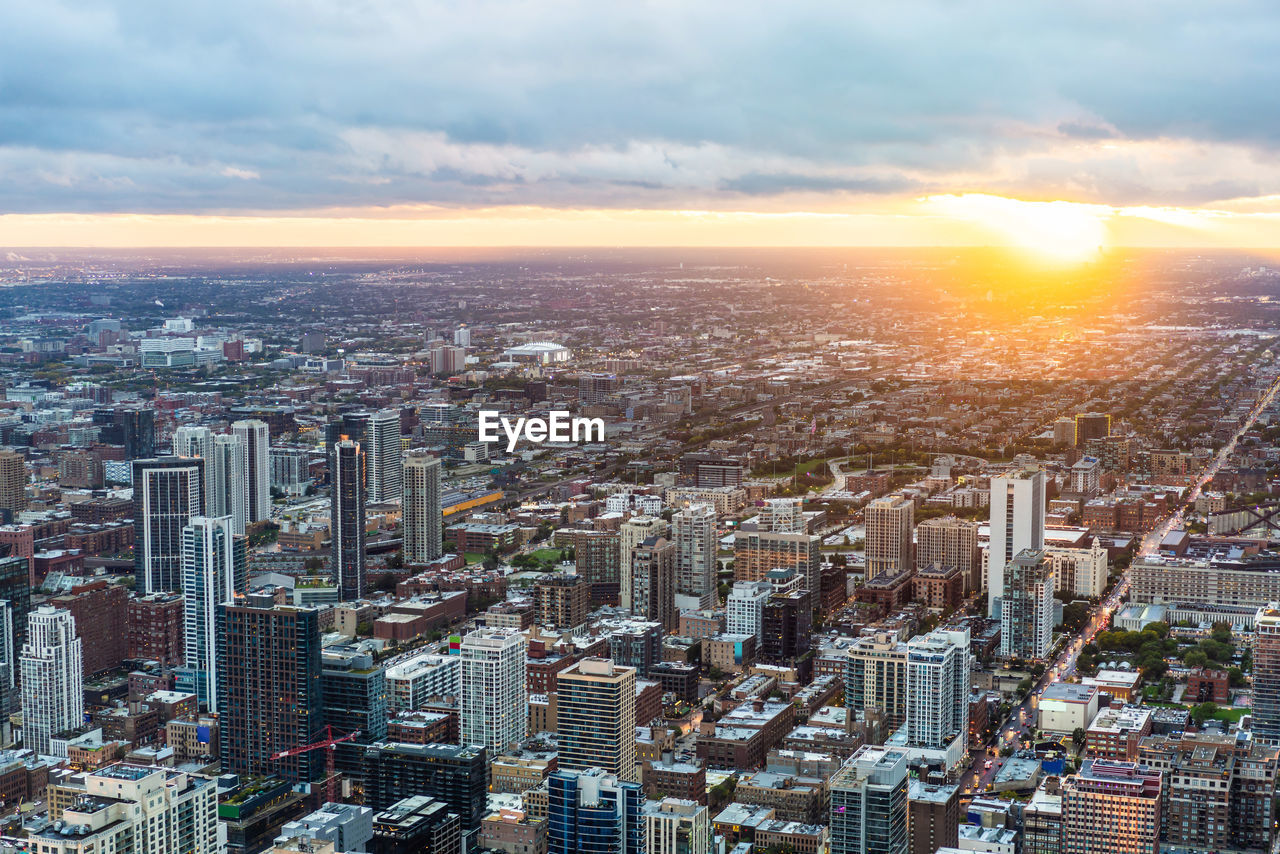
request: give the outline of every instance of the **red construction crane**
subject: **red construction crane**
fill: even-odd
[[[361,733],[357,730],[336,739],[333,735],[331,726],[326,725],[324,729],[324,738],[319,741],[276,753],[270,757],[273,761],[301,755],[319,749],[325,749],[326,781],[326,802],[336,802],[336,788],[337,776],[335,770],[335,758],[336,745],[355,739]]]

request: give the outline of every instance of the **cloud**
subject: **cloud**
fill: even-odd
[[[1162,206],[1280,194],[1280,117],[1271,102],[1280,80],[1270,36],[1280,25],[1280,10],[1266,2],[1072,3],[910,1],[894,4],[674,2],[446,2],[442,0],[231,0],[212,6],[140,0],[49,0],[7,8],[0,34],[0,208],[13,212],[170,212],[310,211],[335,206],[405,205],[695,208],[841,206],[868,199],[944,192],[985,192]]]

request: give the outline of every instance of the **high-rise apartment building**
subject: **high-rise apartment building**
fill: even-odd
[[[557,770],[548,777],[548,854],[645,854],[645,827],[642,811],[646,800],[640,783],[622,781],[598,768],[579,771]]]
[[[30,479],[23,455],[9,449],[0,449],[0,511],[8,511],[16,513],[26,509],[28,505],[26,487]]]
[[[150,458],[156,455],[155,414],[152,409],[138,406],[95,407],[91,415],[92,424],[100,428],[99,439],[104,443],[123,447],[126,460]]]
[[[821,541],[819,536],[801,532],[738,531],[734,538],[734,578],[738,581],[761,581],[772,570],[778,568],[795,569],[807,590],[820,591]]]
[[[340,600],[347,601],[363,598],[365,588],[365,569],[366,553],[365,530],[365,455],[360,443],[349,440],[340,440],[334,446],[332,456],[333,466],[330,504],[331,570],[337,582]]]
[[[246,593],[248,582],[247,541],[234,533],[233,519],[229,516],[217,517],[194,516],[183,532],[183,571],[185,676],[200,703],[211,712],[217,712],[217,643],[215,638],[217,605],[232,603],[236,593]]]
[[[20,556],[0,557],[0,601],[8,602],[12,620],[12,656],[8,660],[13,667],[27,639],[27,629],[28,615],[31,609],[31,575],[28,560]]]
[[[908,783],[908,831],[911,854],[933,854],[942,848],[956,848],[959,842],[958,828],[962,821],[959,799],[960,786],[931,784],[911,778]]]
[[[890,495],[874,499],[865,507],[866,531],[866,563],[865,578],[869,580],[881,575],[896,575],[913,567],[912,538],[914,523],[914,502],[900,495]]]
[[[205,495],[211,495],[213,503],[206,505],[206,515],[232,517],[233,529],[237,535],[245,534],[249,520],[249,479],[246,473],[247,457],[244,436],[235,434],[221,434],[213,437],[210,457],[206,463],[204,474],[211,486]]]
[[[255,419],[232,421],[230,433],[242,442],[244,458],[244,477],[247,484],[247,509],[246,524],[269,520],[271,516],[270,471],[270,436],[268,423]]]
[[[1055,586],[1052,560],[1044,551],[1027,549],[1020,552],[1004,569],[1004,590],[1001,611],[1001,655],[1005,657],[1038,660],[1047,657],[1050,648],[1054,618],[1054,590]]]
[[[795,664],[809,652],[811,643],[813,611],[812,593],[803,587],[800,577],[791,569],[775,569],[766,576],[772,588],[761,615],[761,632],[758,649],[762,660],[774,664]]]
[[[220,854],[226,845],[219,843],[218,801],[217,786],[213,779],[168,768],[120,763],[66,778],[58,785],[68,803],[58,821],[29,836],[30,850],[48,854],[75,854],[141,852],[152,854]]]
[[[915,565],[919,569],[935,565],[958,568],[961,574],[964,592],[968,593],[981,589],[981,555],[978,544],[978,532],[980,525],[977,521],[963,520],[953,516],[923,520],[916,528]]]
[[[536,580],[534,586],[536,620],[539,625],[570,629],[585,625],[591,606],[591,585],[584,577],[574,574],[561,573],[546,575]]]
[[[412,452],[405,456],[403,467],[403,505],[402,510],[403,556],[406,564],[425,563],[439,558],[443,552],[442,537],[441,462],[439,458],[424,452]]]
[[[1003,594],[1005,566],[1024,549],[1040,550],[1044,548],[1045,482],[1044,471],[1036,467],[1029,467],[990,479],[990,527],[989,556],[987,568],[988,615],[999,618],[1000,598]]]
[[[633,552],[650,537],[666,537],[669,529],[668,523],[662,518],[642,515],[633,517],[622,523],[619,529],[620,577],[620,589],[619,596],[621,608],[633,611],[632,589],[633,581]]]
[[[488,753],[485,748],[473,745],[427,744],[422,745],[382,742],[364,749],[364,783],[365,805],[375,810],[386,809],[410,792],[425,795],[448,804],[451,811],[460,816],[465,838],[477,832],[486,813],[486,792],[489,784]]]
[[[1280,744],[1280,602],[1273,602],[1259,609],[1255,618],[1255,639],[1252,653],[1253,663],[1253,696],[1252,700],[1253,732],[1256,738],[1269,744]]]
[[[135,587],[140,596],[155,592],[181,590],[182,581],[182,533],[192,517],[204,515],[204,460],[197,458],[166,457],[133,460],[133,502],[135,573]]]
[[[558,764],[561,769],[578,770],[600,768],[622,780],[636,780],[636,672],[634,668],[618,666],[608,659],[584,658],[556,675]]]
[[[678,610],[697,610],[716,607],[716,575],[718,567],[717,515],[713,507],[706,504],[696,504],[678,511],[672,516],[672,535],[676,548],[676,606]]]
[[[1063,854],[1156,854],[1160,851],[1161,802],[1162,782],[1160,773],[1134,763],[1099,760],[1085,760],[1078,774],[1068,776],[1063,782],[1062,808],[1063,820]]]
[[[691,800],[667,797],[659,801],[646,802],[643,809],[646,844],[645,854],[710,854],[712,842],[708,807]]]
[[[127,614],[127,657],[157,661],[164,667],[171,668],[182,664],[184,660],[185,610],[183,596],[171,593],[156,593],[146,596],[134,597],[129,600]]]
[[[1053,440],[1055,446],[1075,447],[1077,443],[1076,426],[1075,419],[1070,417],[1060,417],[1054,421],[1053,428]]]
[[[182,425],[175,429],[172,438],[172,455],[183,457],[197,457],[206,461],[206,475],[204,479],[206,512],[212,512],[216,505],[214,492],[215,480],[211,475],[211,461],[213,450],[214,433],[209,427],[194,425]]]
[[[830,854],[906,854],[908,847],[908,792],[907,753],[884,747],[865,745],[856,751],[830,780]]]
[[[401,440],[400,415],[396,409],[382,409],[368,415],[365,439],[362,443],[367,455],[367,500],[371,503],[382,503],[401,499],[403,490],[403,448]]]
[[[616,605],[620,604],[621,576],[621,540],[619,532],[601,531],[581,531],[574,534],[574,553],[577,573],[591,584],[593,605]]]
[[[907,744],[911,747],[945,750],[959,741],[957,754],[961,754],[968,737],[968,712],[971,689],[969,662],[969,637],[967,628],[957,631],[939,630],[911,638],[906,645],[906,710]]]
[[[764,609],[773,589],[772,584],[763,580],[755,581],[736,581],[726,599],[726,629],[729,634],[739,634],[754,635],[758,646],[763,640],[763,625]]]
[[[319,740],[324,724],[321,675],[321,644],[317,609],[272,605],[268,598],[249,596],[246,604],[218,604],[216,630],[217,705],[219,710],[221,766],[223,773],[276,775],[293,782],[310,782],[322,773],[324,762],[322,750],[277,760],[272,758],[276,753]]]
[[[647,539],[632,550],[631,574],[632,578],[632,613],[641,618],[659,623],[668,631],[674,630],[678,623],[679,614],[675,606],[676,580],[676,545],[659,535]]]
[[[876,712],[883,714],[889,726],[897,727],[904,721],[907,713],[907,646],[892,635],[882,634],[858,638],[848,651],[845,674],[846,705],[851,711]]]
[[[337,767],[343,772],[360,773],[364,745],[384,740],[388,732],[388,694],[384,667],[375,664],[372,653],[347,647],[329,647],[322,651],[321,666],[324,723],[340,734],[358,733],[353,742],[338,745],[335,756]]]
[[[459,656],[422,652],[387,668],[385,678],[387,686],[389,709],[394,712],[420,710],[430,697],[458,697],[461,692],[461,669]]]
[[[483,746],[499,754],[526,737],[528,730],[528,714],[526,684],[526,640],[518,630],[505,628],[483,628],[467,633],[460,646],[461,670],[460,727],[462,743]]]
[[[82,641],[76,635],[73,617],[70,612],[45,605],[40,607],[30,615],[27,628],[28,636],[20,657],[23,746],[39,755],[51,754],[53,749],[51,741],[53,735],[84,724]]]
[[[1081,446],[1092,440],[1103,439],[1109,436],[1111,431],[1111,419],[1109,414],[1103,413],[1080,413],[1075,416],[1075,431],[1076,445]]]

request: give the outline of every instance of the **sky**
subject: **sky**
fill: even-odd
[[[1012,245],[1069,259],[1108,245],[1280,246],[1280,5],[1266,2],[1033,2],[754,2],[750,0],[467,2],[384,0],[224,0],[214,3],[138,0],[0,0],[0,245]]]

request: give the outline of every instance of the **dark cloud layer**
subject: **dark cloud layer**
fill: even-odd
[[[1075,197],[1118,204],[1197,204],[1234,196],[1280,193],[1277,35],[1280,9],[1267,2],[903,2],[890,4],[809,2],[400,2],[396,0],[184,3],[137,0],[0,0],[0,211],[264,211],[395,204],[605,206],[739,205],[797,194],[834,199],[966,190]]]

